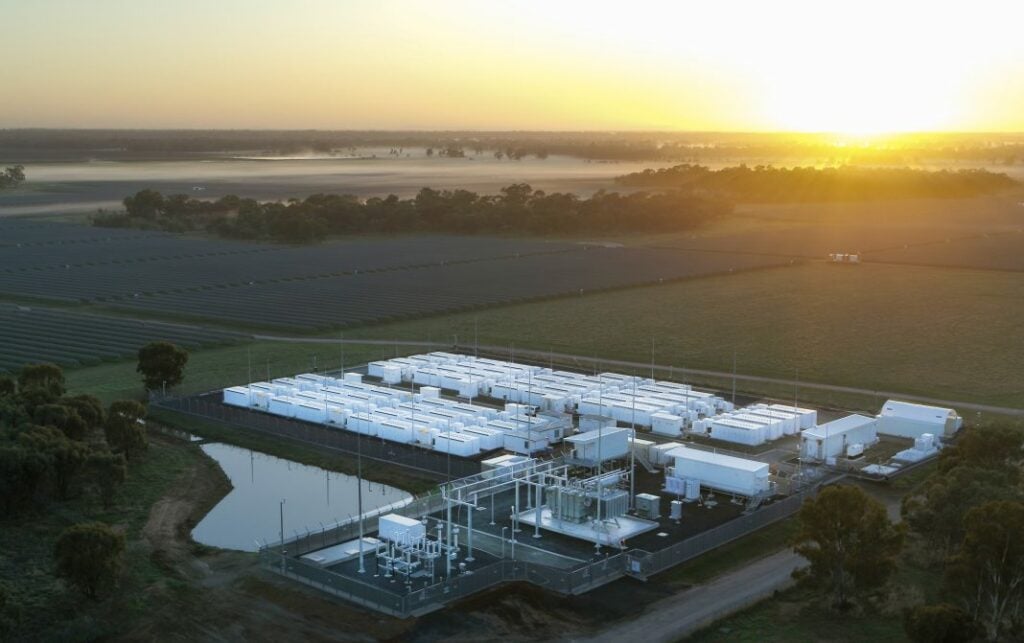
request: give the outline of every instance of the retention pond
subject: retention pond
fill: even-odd
[[[206,454],[217,461],[234,487],[203,519],[192,532],[193,539],[200,543],[221,548],[255,552],[263,542],[278,542],[282,527],[286,538],[343,522],[358,515],[357,478],[230,445],[211,443],[201,447]],[[411,495],[401,489],[362,480],[362,502],[364,513],[391,505],[398,507],[411,502]]]

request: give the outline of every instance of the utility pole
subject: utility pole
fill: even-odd
[[[733,352],[733,363],[732,394],[732,402],[735,406],[736,398],[736,375],[737,355],[737,351],[734,345]]]
[[[283,548],[284,546],[284,533],[283,510],[285,499],[281,499],[279,504],[280,518],[280,546],[279,544],[281,559],[281,568],[283,574],[285,571],[285,552]]]

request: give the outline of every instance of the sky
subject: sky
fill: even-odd
[[[1024,2],[1017,0],[928,1],[904,0],[599,1],[393,0],[0,0],[0,128],[26,127],[413,129],[815,131],[878,133],[898,131],[1024,131]]]

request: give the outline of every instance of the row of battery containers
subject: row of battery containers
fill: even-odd
[[[537,367],[481,358],[437,352],[429,354],[372,362],[368,366],[368,375],[381,379],[386,384],[413,383],[422,386],[433,386],[456,391],[460,396],[470,398],[489,394],[492,383],[499,381],[510,381],[543,370]]]
[[[578,406],[579,412],[583,414],[609,417],[618,422],[651,428],[652,432],[668,436],[678,436],[686,427],[691,426],[703,417],[713,416],[720,411],[728,412],[733,409],[732,404],[710,393],[692,390],[685,386],[667,382],[656,382],[636,387],[636,395],[629,389],[624,389],[619,392],[583,399]]]
[[[794,435],[805,429],[809,429],[817,426],[817,414],[815,410],[776,404],[756,404],[727,413],[693,422],[690,428],[690,432],[726,442],[755,446],[790,435]]]
[[[505,411],[439,399],[437,389],[423,389],[416,395],[361,383],[357,374],[346,374],[346,390],[335,388],[329,377],[319,382],[326,387],[320,391],[294,390],[293,382],[309,382],[301,376],[224,390],[224,402],[230,405],[261,409],[272,414],[320,424],[334,425],[365,435],[402,443],[413,443],[442,452],[469,457],[481,452],[502,448],[518,453],[528,454],[543,450],[563,437],[563,427],[552,419],[527,415],[528,408],[510,404]]]
[[[422,386],[435,386],[454,391],[461,397],[487,396],[509,402],[529,404],[543,410],[572,413],[582,399],[605,391],[613,393],[626,386],[650,381],[615,373],[604,373],[592,376],[514,363],[439,352],[370,363],[367,373],[389,384],[409,382]]]

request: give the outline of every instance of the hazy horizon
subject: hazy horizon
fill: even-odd
[[[817,3],[800,0],[768,4],[735,2],[703,6],[640,1],[625,11],[613,5],[579,2],[494,4],[465,1],[345,3],[310,0],[293,5],[267,0],[218,4],[50,0],[28,3],[0,0],[0,50],[11,63],[0,69],[0,128],[261,130],[798,132],[871,134],[895,132],[1018,132],[1024,130],[1024,84],[1007,82],[1024,76],[1024,44],[1016,30],[1022,11],[1014,2],[995,0],[967,5],[918,2]]]

